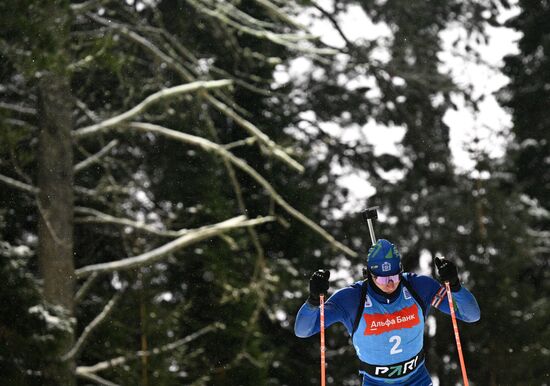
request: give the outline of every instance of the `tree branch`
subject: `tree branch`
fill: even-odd
[[[121,218],[112,216],[94,209],[82,207],[75,207],[75,213],[91,215],[92,216],[81,218],[76,218],[74,222],[81,223],[89,223],[112,224],[127,226],[160,236],[165,237],[180,237],[189,231],[185,229],[177,231],[168,231],[156,229],[155,227],[142,223],[125,218]]]
[[[262,224],[266,222],[273,221],[273,217],[260,217],[255,219],[249,220],[244,216],[238,216],[228,220],[212,225],[205,226],[188,232],[177,239],[163,245],[155,249],[137,256],[131,257],[116,261],[85,266],[76,270],[75,273],[77,278],[86,276],[95,272],[100,273],[130,269],[140,266],[149,265],[169,254],[202,240],[213,237],[232,229],[236,228]]]
[[[210,89],[228,86],[232,84],[232,80],[218,80],[214,81],[198,81],[169,88],[159,91],[149,96],[140,103],[129,110],[119,115],[93,125],[78,129],[73,132],[73,136],[78,138],[90,135],[100,131],[117,125],[132,118],[145,110],[152,104],[167,98],[192,92],[203,89]]]
[[[116,384],[105,379],[95,374],[91,373],[79,372],[77,370],[76,375],[82,378],[90,380],[97,383],[98,384],[104,386],[121,386],[118,384]]]
[[[230,150],[237,147],[244,146],[248,146],[252,145],[257,141],[257,137],[249,137],[244,139],[236,141],[226,144],[223,146],[226,150]]]
[[[314,1],[311,1],[312,6],[317,9],[326,17],[327,17],[333,26],[342,38],[344,40],[345,44],[348,49],[353,46],[353,45],[348,39],[341,28],[340,27],[337,21],[334,16],[326,10],[320,6]]]
[[[289,25],[293,26],[295,28],[303,30],[308,30],[305,26],[299,23],[291,18],[282,10],[279,7],[268,0],[257,0],[255,1],[266,9],[272,14]]]
[[[74,172],[77,173],[82,170],[97,162],[113,148],[118,144],[118,140],[113,140],[104,147],[101,150],[84,160],[74,166]]]
[[[61,359],[65,361],[75,358],[79,354],[83,347],[86,341],[93,331],[96,328],[105,320],[112,310],[115,305],[121,297],[123,291],[120,291],[115,294],[102,310],[100,314],[98,314],[88,326],[86,326],[81,335],[78,339],[74,345]]]
[[[228,159],[235,165],[249,175],[260,184],[277,203],[292,216],[300,221],[322,236],[332,245],[336,248],[353,257],[357,257],[357,253],[339,242],[331,235],[321,227],[294,208],[281,197],[269,183],[255,169],[251,167],[243,160],[235,156],[221,146],[206,139],[166,128],[161,126],[148,123],[132,122],[128,127],[138,130],[148,132],[154,132],[173,139],[199,147],[206,151],[215,153],[223,157]]]
[[[282,160],[294,169],[301,173],[304,173],[304,167],[293,159],[274,142],[265,134],[253,124],[239,115],[222,102],[211,96],[207,96],[208,101],[227,116],[234,120],[242,127],[268,147],[274,156]]]
[[[217,20],[221,23],[228,26],[241,33],[248,34],[257,38],[267,40],[271,42],[302,53],[322,55],[334,55],[339,52],[331,48],[318,48],[314,46],[310,47],[299,44],[311,40],[317,40],[318,37],[307,33],[303,34],[291,33],[280,33],[265,29],[260,27],[258,23],[254,23],[254,27],[247,26],[241,21],[247,21],[250,25],[250,18],[244,20],[241,13],[241,20],[237,22],[230,18],[238,15],[235,11],[223,6],[224,2],[215,2],[216,9],[209,9],[205,3],[205,0],[187,0],[189,4],[193,6],[197,11],[205,14]]]
[[[80,301],[84,296],[95,280],[99,275],[96,273],[92,273],[86,280],[78,290],[75,296],[75,304],[79,303]]]
[[[87,13],[88,17],[100,24],[107,27],[118,31],[123,35],[144,48],[162,61],[166,63],[180,74],[185,81],[191,82],[196,80],[192,74],[173,58],[162,51],[154,44],[145,38],[130,29],[126,26],[115,21],[103,18],[98,15],[91,13]]]
[[[91,214],[92,216],[81,218],[79,217],[75,218],[75,223],[87,223],[112,224],[132,227],[133,228],[162,237],[167,237],[174,238],[179,237],[190,231],[187,229],[181,229],[177,231],[169,230],[161,230],[143,223],[124,218],[118,218],[90,208],[82,207],[75,207],[75,213],[86,214]],[[234,251],[238,250],[238,246],[230,236],[223,234],[217,235],[217,237],[221,238],[224,242],[228,244],[229,248]],[[84,290],[85,282],[80,290]],[[79,295],[80,291],[77,294],[77,298],[80,299]]]
[[[101,4],[101,2],[97,0],[89,0],[82,3],[72,4],[70,6],[71,10],[75,13],[83,13]]]
[[[315,36],[307,34],[302,35],[298,34],[290,34],[273,32],[264,28],[270,26],[233,7],[232,9],[220,1],[215,2],[216,9],[212,9],[208,8],[208,4],[205,4],[205,0],[188,0],[189,4],[193,6],[197,11],[216,19],[223,24],[229,26],[242,33],[250,35],[260,39],[268,40],[276,44],[282,45],[291,48],[296,47],[293,43],[302,41],[315,39]],[[231,17],[238,18],[242,19],[238,22],[231,19]],[[244,23],[254,26],[252,27],[245,25]]]
[[[239,125],[253,135],[258,138],[261,143],[265,145],[268,151],[294,169],[302,173],[304,168],[281,149],[277,147],[274,148],[274,142],[265,134],[250,122],[243,118],[232,109],[204,90],[202,94],[204,98],[221,112],[232,119]],[[101,24],[117,30],[124,36],[137,43],[162,61],[166,63],[184,79],[189,82],[194,81],[194,76],[176,60],[164,52],[151,42],[125,26],[110,20],[105,19],[93,14],[88,14],[89,17]]]
[[[166,345],[146,351],[139,351],[130,355],[116,357],[96,364],[91,366],[78,366],[75,373],[79,375],[84,374],[91,374],[117,366],[123,365],[130,360],[139,358],[145,356],[157,355],[165,352],[172,351],[192,341],[205,334],[224,327],[221,323],[214,323],[199,330],[181,339]]]
[[[243,195],[241,186],[236,175],[235,168],[228,159],[224,157],[223,162],[230,179],[237,201],[240,212],[244,215],[248,212]],[[257,259],[256,268],[259,261],[265,262],[265,255],[264,250],[261,244],[259,236],[254,227],[246,227],[255,248],[256,249]],[[211,132],[213,137],[216,141],[219,141],[214,125],[214,124],[208,115],[207,118],[207,122],[208,128]],[[255,280],[255,276],[256,270],[255,270],[251,280]],[[248,139],[255,139],[255,137],[251,137]]]
[[[19,181],[7,176],[3,175],[0,174],[0,182],[2,182],[14,188],[33,194],[38,194],[39,190],[39,189],[33,186]]]
[[[7,110],[13,111],[17,113],[29,115],[36,115],[36,109],[30,107],[26,107],[14,104],[4,103],[6,102],[0,102],[0,108]]]

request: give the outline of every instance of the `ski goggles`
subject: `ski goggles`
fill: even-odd
[[[376,282],[377,283],[381,285],[387,285],[391,281],[394,283],[398,283],[400,276],[399,274],[395,274],[397,275],[383,276],[377,276],[373,275],[373,277]]]

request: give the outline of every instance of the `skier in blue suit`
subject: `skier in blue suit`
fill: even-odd
[[[359,360],[359,371],[363,376],[363,386],[391,384],[395,385],[428,386],[433,384],[424,363],[423,340],[424,324],[430,308],[434,307],[445,313],[450,314],[445,286],[430,277],[403,272],[400,255],[396,247],[387,240],[381,239],[369,251],[367,259],[366,279],[336,292],[325,302],[325,323],[327,327],[337,322],[343,323],[350,335]],[[320,328],[319,296],[328,292],[330,271],[317,270],[310,279],[310,294],[307,301],[300,309],[297,315],[295,325],[295,334],[299,337],[309,337],[319,332]],[[470,323],[480,319],[480,310],[474,296],[465,288],[461,286],[456,265],[447,259],[436,258],[435,263],[441,282],[449,281],[454,301],[456,317]]]

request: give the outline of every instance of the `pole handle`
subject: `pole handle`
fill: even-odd
[[[454,304],[451,291],[449,282],[446,280],[445,284],[449,305],[453,326],[456,343],[461,367],[462,375],[464,383],[464,386],[469,386],[467,374],[464,360],[462,350],[458,328],[454,308]]]
[[[374,246],[376,243],[377,242],[376,237],[375,235],[373,226],[371,218],[367,220],[369,231],[369,232],[372,244]]]
[[[375,245],[377,241],[375,236],[373,224],[373,220],[374,220],[378,218],[378,214],[377,212],[378,206],[373,206],[375,207],[370,207],[361,212],[363,213],[362,214],[363,220],[367,222],[372,245]]]

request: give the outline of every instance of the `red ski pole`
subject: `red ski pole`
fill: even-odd
[[[321,386],[325,386],[325,365],[326,367],[325,360],[325,335],[324,331],[325,327],[324,318],[324,296],[322,293],[320,296],[320,338],[321,344],[320,342],[321,360]]]
[[[458,328],[458,327],[454,310],[454,305],[451,292],[450,285],[447,280],[445,283],[451,315],[453,326],[455,338],[461,366],[463,381],[464,379],[464,386],[469,386],[469,384],[464,360],[462,350]]]

